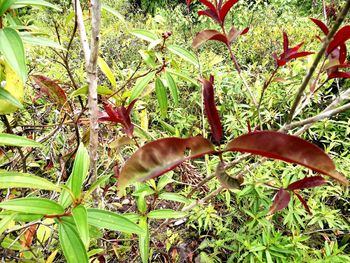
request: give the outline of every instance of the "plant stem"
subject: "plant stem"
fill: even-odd
[[[347,13],[349,12],[350,6],[350,0],[347,0],[347,1],[340,15],[336,21],[333,27],[325,39],[322,46],[315,59],[308,73],[304,79],[302,84],[298,91],[298,92],[294,101],[291,108],[287,122],[287,124],[290,124],[293,118],[296,109],[307,86],[311,78],[323,56],[331,40],[335,34],[346,17]]]

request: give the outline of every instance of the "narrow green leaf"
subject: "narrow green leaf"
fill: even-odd
[[[13,221],[16,216],[16,213],[13,213],[13,214],[3,217],[1,221],[0,222],[0,237],[5,230],[6,230],[8,225]]]
[[[136,83],[134,87],[131,92],[131,95],[129,99],[130,102],[139,97],[139,96],[152,79],[154,78],[155,74],[153,73],[149,73],[144,77],[140,78]]]
[[[106,176],[102,176],[99,178],[94,182],[86,193],[84,198],[88,197],[91,193],[95,191],[97,188],[98,187],[105,182],[112,176],[110,175],[104,175]]]
[[[164,192],[165,193],[161,193],[158,197],[160,198],[158,199],[173,201],[187,204],[191,201],[190,200],[181,195],[176,193],[172,193]]]
[[[15,0],[15,3],[14,3],[17,7],[30,5],[31,6],[37,6],[48,7],[54,9],[58,11],[62,11],[59,7],[50,3],[46,1],[40,0]]]
[[[26,188],[37,189],[50,190],[60,192],[61,188],[58,186],[52,183],[46,179],[36,176],[28,174],[25,174],[17,172],[2,172],[1,170],[0,175],[0,189],[13,188]]]
[[[4,88],[0,88],[0,100],[4,100],[9,103],[18,108],[23,109],[23,105],[13,96],[6,90]]]
[[[19,199],[14,199],[6,201],[0,203],[0,208],[13,211],[26,213],[31,214],[49,215],[62,214],[64,213],[64,210],[62,206],[55,202],[51,200],[42,198],[17,198]]]
[[[0,1],[0,16],[3,16],[4,14],[9,8],[16,0],[2,0],[4,1]]]
[[[87,212],[86,208],[82,205],[79,205],[73,209],[72,212],[72,213],[75,223],[76,226],[81,239],[84,244],[86,249],[89,247],[89,228],[87,218]]]
[[[159,192],[163,189],[164,189],[165,186],[175,181],[172,179],[174,172],[172,171],[169,172],[161,176],[158,181],[157,186],[157,191]]]
[[[41,144],[29,139],[19,136],[11,134],[4,133],[0,133],[0,146],[7,146],[26,147],[38,147],[42,146]]]
[[[86,85],[76,90],[70,94],[71,99],[72,98],[83,95],[87,95],[88,93],[88,86]],[[98,86],[97,89],[97,93],[100,95],[112,95],[114,92],[111,90],[103,86]]]
[[[20,33],[21,38],[23,42],[23,43],[27,44],[40,46],[49,47],[56,49],[65,50],[60,44],[47,38],[39,37],[35,37],[31,35],[26,33],[27,34]]]
[[[60,222],[62,223],[59,223],[59,237],[60,245],[63,251],[63,253],[68,263],[87,263],[89,262],[86,250],[82,241],[79,236],[79,235],[72,225],[64,222]]]
[[[137,225],[131,221],[120,215],[115,213],[104,210],[98,209],[89,209],[87,210],[88,214],[88,223],[91,225],[101,228],[128,233],[132,233],[141,234],[145,232]]]
[[[27,76],[26,63],[24,49],[22,41],[17,31],[11,28],[4,28],[0,30],[0,51],[4,57],[6,61],[16,73],[20,76],[23,83],[25,83]]]
[[[83,144],[81,144],[78,149],[75,159],[72,172],[66,184],[72,191],[73,194],[75,198],[79,198],[81,194],[81,192],[82,186],[86,177],[88,173],[89,165],[89,155],[86,149]],[[71,198],[68,192],[67,191],[63,191],[60,197],[59,202],[61,204],[66,208],[67,207],[71,204],[73,200]]]
[[[187,50],[179,46],[175,45],[171,45],[167,47],[170,52],[180,57],[186,61],[192,64],[197,67],[198,67],[198,62],[196,57],[194,53]]]
[[[124,16],[114,9],[105,4],[102,4],[102,10],[104,10],[108,12],[117,17],[120,21],[124,23],[126,22]]]
[[[171,69],[167,69],[167,72],[172,73],[170,74],[174,75],[183,80],[189,82],[198,87],[199,86],[198,81],[197,81],[193,78],[192,78],[189,76],[179,71]]]
[[[152,32],[148,30],[142,29],[134,29],[129,31],[130,33],[131,34],[141,39],[150,42],[154,42],[152,41],[158,40],[158,36]]]
[[[161,117],[164,118],[167,116],[168,105],[168,101],[167,97],[166,90],[162,81],[160,78],[157,78],[155,84],[155,86],[156,94],[159,106],[160,107]]]
[[[178,106],[179,102],[179,98],[178,91],[176,84],[173,78],[170,73],[166,72],[165,71],[165,76],[167,81],[167,85],[170,91],[172,97],[174,101],[175,106]]]
[[[177,211],[170,209],[163,209],[159,210],[154,210],[149,213],[148,212],[148,217],[152,219],[173,219],[185,217],[188,214],[185,212]]]
[[[139,236],[139,248],[140,254],[142,261],[142,263],[147,263],[149,258],[150,244],[149,228],[147,220],[147,217],[142,217],[140,220],[139,224],[140,228],[144,230],[144,233]]]
[[[101,70],[108,79],[110,82],[113,88],[116,88],[117,84],[114,76],[112,71],[108,65],[103,58],[99,57],[98,58],[98,65]]]

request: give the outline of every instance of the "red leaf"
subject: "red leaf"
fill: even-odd
[[[326,184],[326,180],[323,177],[319,176],[313,176],[311,177],[306,177],[291,184],[287,187],[287,190],[292,190],[312,188]]]
[[[269,210],[269,214],[272,214],[281,210],[287,207],[289,203],[290,199],[290,193],[284,189],[281,188],[278,192],[275,197],[272,205]]]
[[[231,43],[237,39],[238,37],[238,36],[246,34],[249,30],[249,27],[246,28],[240,31],[238,31],[233,25],[229,32],[228,37],[229,43]]]
[[[279,132],[269,131],[260,131],[258,132],[254,132],[243,135],[229,142],[225,150],[226,151],[237,151],[250,153],[270,158],[298,164],[302,165],[315,171],[329,176],[338,181],[347,187],[348,186],[348,182],[343,175],[337,172],[334,163],[325,152],[315,145],[298,137]]]
[[[303,57],[314,54],[314,52],[300,52],[295,54],[294,54],[290,56],[289,55],[289,59],[293,59]]]
[[[329,74],[328,78],[330,79],[339,78],[346,78],[344,79],[350,78],[350,72],[335,72],[330,74]]]
[[[215,104],[214,91],[213,83],[214,81],[214,77],[210,75],[210,79],[209,81],[205,79],[202,78],[201,80],[203,87],[203,91],[204,105],[207,118],[210,125],[213,136],[215,142],[219,143],[222,138],[223,134],[222,126],[221,124],[220,117]]]
[[[301,195],[295,191],[292,192],[297,196],[297,197],[304,207],[307,212],[311,215],[312,213],[308,205],[307,206],[307,202],[303,199]]]
[[[220,24],[221,23],[220,19],[217,14],[217,13],[212,11],[212,10],[209,9],[207,10],[198,11],[198,16],[200,16],[204,15],[209,17],[216,21]]]
[[[52,80],[44,76],[40,75],[32,75],[32,77],[35,82],[40,88],[40,92],[45,94],[50,97],[53,101],[57,103],[61,106],[65,105],[67,98],[65,91],[58,85],[57,81]]]
[[[224,21],[226,16],[229,11],[232,7],[232,6],[238,2],[238,0],[227,0],[223,6],[222,7],[220,11],[220,19],[223,23]]]
[[[345,42],[350,39],[350,25],[346,25],[339,30],[338,31],[333,38],[333,39],[328,46],[327,50],[327,54],[330,54],[333,50],[342,45],[344,45]]]
[[[317,19],[313,18],[310,18],[310,20],[314,22],[323,32],[326,35],[328,35],[329,31],[328,27],[321,21]]]
[[[202,137],[192,137],[187,139],[177,138],[164,138],[147,144],[138,149],[126,162],[121,171],[118,184],[119,184],[119,189],[123,191],[128,185],[138,181],[144,181],[161,175],[169,171],[170,171],[183,162],[189,159],[197,158],[209,153],[215,153],[214,147],[210,141]]]
[[[189,8],[191,4],[192,0],[186,0],[186,3],[188,7]]]
[[[215,40],[221,42],[222,42],[227,45],[228,43],[228,41],[225,35],[222,34],[216,30],[205,30],[198,33],[193,40],[192,45],[193,48],[197,48],[205,42],[209,40]]]
[[[135,99],[129,104],[128,108],[123,107],[125,106],[120,107],[116,107],[114,110],[111,104],[105,102],[103,106],[104,106],[105,112],[100,114],[99,121],[110,121],[116,123],[120,123],[124,128],[125,133],[131,138],[133,137],[133,130],[134,126],[131,122],[130,115],[132,109],[134,105],[137,100]]]
[[[206,0],[200,0],[200,2],[208,7],[212,12],[216,13],[216,8],[210,1]]]

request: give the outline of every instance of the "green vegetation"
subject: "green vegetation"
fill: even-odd
[[[350,262],[350,200],[348,184],[350,165],[350,75],[347,49],[350,37],[349,1],[331,0],[322,1],[290,0],[209,1],[103,0],[99,18],[97,0],[81,1],[76,8],[68,1],[0,0],[0,262],[299,262]],[[83,46],[84,33],[88,40],[87,46]],[[333,35],[328,39],[328,29]]]

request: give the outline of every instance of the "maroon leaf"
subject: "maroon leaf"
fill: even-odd
[[[191,4],[192,0],[186,0],[187,7],[189,8]]]
[[[222,138],[223,134],[222,126],[221,124],[220,117],[215,104],[214,91],[213,82],[214,84],[214,78],[211,74],[209,81],[203,78],[201,80],[203,87],[203,91],[204,105],[207,118],[210,125],[213,136],[215,142],[219,143]]]
[[[52,80],[44,76],[40,75],[32,75],[32,77],[35,82],[40,88],[40,92],[45,94],[55,102],[57,103],[61,106],[65,105],[67,98],[65,91],[58,85],[57,81]]]
[[[346,25],[339,30],[337,32],[330,43],[327,48],[327,54],[330,54],[333,50],[342,45],[348,40],[350,39],[350,25]]]
[[[208,7],[212,12],[216,13],[216,8],[210,1],[206,0],[200,0],[200,2]]]
[[[291,184],[287,187],[287,190],[292,190],[312,188],[326,184],[326,180],[323,177],[319,176],[313,176],[311,177],[306,177]]]
[[[272,214],[281,210],[287,207],[289,203],[290,199],[290,193],[284,189],[282,188],[281,188],[276,195],[273,201],[273,203],[269,210],[269,214]]]
[[[133,130],[134,126],[131,122],[130,116],[132,108],[137,100],[135,98],[126,109],[124,106],[120,107],[116,107],[114,110],[112,105],[106,102],[103,104],[105,111],[106,112],[101,114],[99,120],[100,122],[107,121],[113,122],[116,123],[120,123],[124,128],[125,133],[131,138],[133,137]]]
[[[250,153],[270,158],[298,164],[302,165],[315,171],[329,176],[338,181],[347,187],[348,186],[348,182],[342,174],[336,171],[336,168],[333,162],[325,152],[315,145],[298,137],[279,132],[269,131],[258,131],[242,135],[228,143],[225,151],[237,151]]]
[[[328,35],[329,31],[328,27],[321,21],[317,19],[313,18],[310,18],[310,20],[314,22],[323,32],[326,35]]]
[[[216,30],[205,30],[198,33],[193,40],[192,45],[192,47],[196,49],[197,48],[204,43],[209,40],[215,40],[221,42],[222,42],[227,45],[228,43],[228,41],[225,35],[222,34]]]
[[[307,206],[307,202],[303,199],[301,195],[295,191],[292,192],[297,196],[297,197],[304,207],[307,212],[311,215],[312,213],[308,205]]]
[[[207,10],[198,11],[198,15],[200,16],[204,15],[209,17],[211,18],[220,24],[221,24],[220,18],[218,16],[216,12],[215,10],[215,12],[209,9]]]
[[[183,162],[189,159],[197,158],[209,153],[215,153],[214,147],[210,141],[202,137],[192,137],[187,139],[177,138],[166,138],[151,142],[138,149],[127,161],[121,171],[118,184],[119,184],[119,189],[123,192],[126,187],[131,184],[138,181],[144,181],[161,175],[169,171],[170,171]]]
[[[227,0],[223,6],[222,7],[220,11],[220,20],[223,21],[224,21],[227,14],[232,7],[232,6],[238,2],[238,0]]]
[[[330,79],[339,78],[346,78],[344,79],[350,78],[350,72],[335,72],[330,74],[329,74],[328,78]]]
[[[240,31],[238,31],[233,25],[229,32],[228,37],[229,43],[231,43],[235,41],[238,37],[238,36],[246,34],[249,30],[249,27],[246,28]]]
[[[304,43],[301,43],[296,46],[292,48],[289,48],[289,42],[287,34],[284,31],[283,34],[283,44],[284,52],[280,55],[279,59],[276,53],[273,53],[273,56],[276,61],[278,66],[280,67],[283,66],[292,59],[307,56],[315,53],[313,52],[299,52],[298,54],[298,51],[303,44]]]

